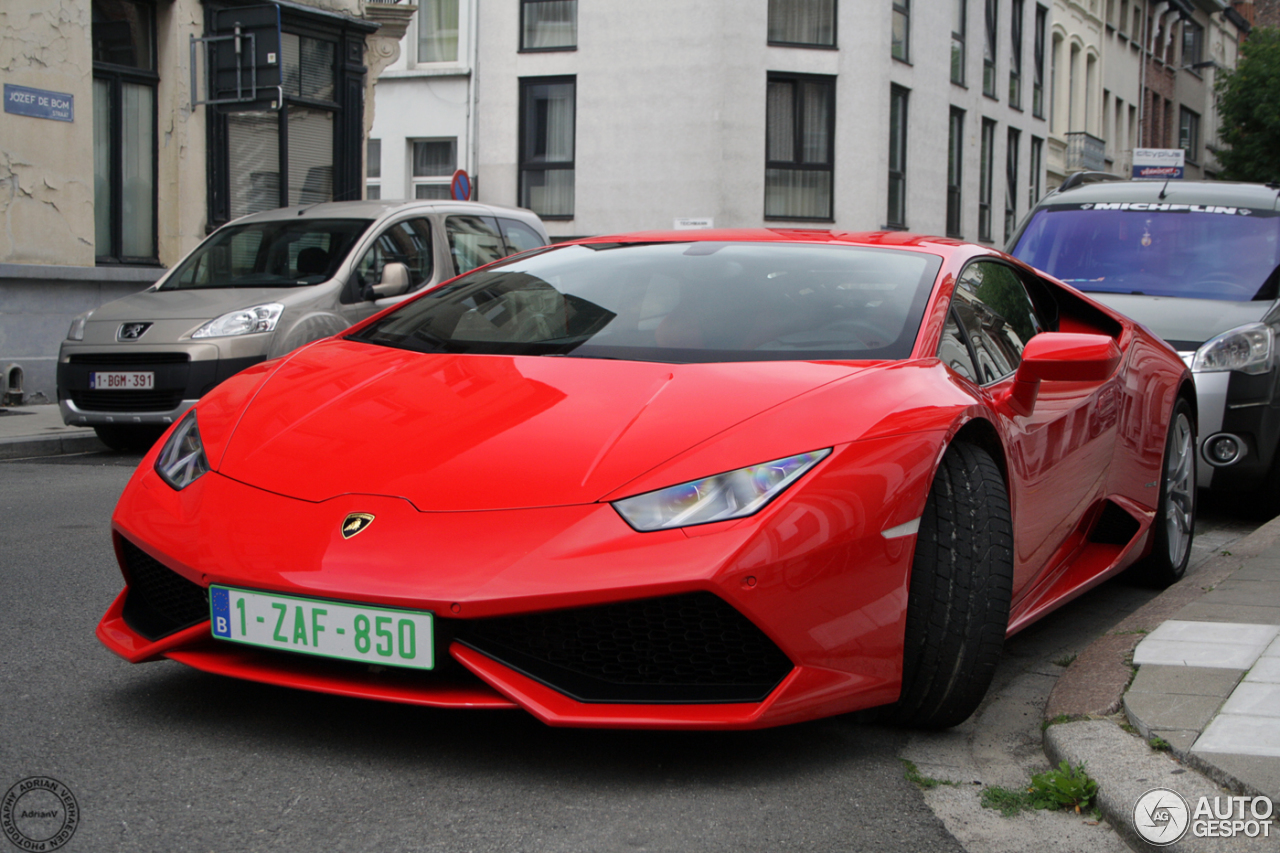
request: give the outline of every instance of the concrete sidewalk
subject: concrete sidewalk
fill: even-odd
[[[68,426],[64,425],[57,404],[0,408],[0,460],[107,450],[106,446],[97,438],[92,428]]]
[[[1046,706],[1045,748],[1051,760],[1083,765],[1100,786],[1100,806],[1107,820],[1136,850],[1154,849],[1139,836],[1133,815],[1139,796],[1160,786],[1180,793],[1194,810],[1199,797],[1268,797],[1276,807],[1269,838],[1197,838],[1190,832],[1166,850],[1279,850],[1280,837],[1280,519],[1275,519],[1213,558],[1099,638],[1073,662],[1054,689]]]

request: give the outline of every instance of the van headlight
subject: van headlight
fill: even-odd
[[[1274,333],[1267,324],[1255,323],[1230,330],[1208,341],[1197,350],[1191,365],[1193,372],[1201,373],[1231,371],[1237,371],[1249,374],[1263,374],[1271,368]]]
[[[84,337],[86,324],[93,311],[89,311],[81,314],[74,318],[70,325],[66,339],[70,341],[83,341]]]
[[[273,331],[285,307],[279,303],[268,303],[227,313],[203,325],[192,334],[192,339],[232,336]]]

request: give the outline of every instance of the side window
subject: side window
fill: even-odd
[[[458,215],[446,217],[446,230],[456,275],[505,257],[508,253],[495,218],[489,217]]]
[[[358,263],[353,278],[353,285],[345,292],[343,302],[362,301],[367,288],[380,282],[383,268],[387,263],[396,262],[403,263],[408,268],[412,291],[419,289],[431,279],[433,270],[430,219],[418,218],[393,224],[379,236]]]
[[[506,244],[507,252],[512,254],[534,248],[538,248],[545,245],[543,238],[534,230],[520,221],[503,218],[498,219]]]
[[[956,311],[950,311],[944,328],[939,350],[939,358],[949,367],[960,375],[972,381],[977,382],[977,373],[968,344],[956,318]]]
[[[1023,349],[1029,339],[1045,328],[1016,272],[1005,264],[989,261],[978,261],[969,265],[960,275],[953,300],[953,310],[967,333],[977,360],[975,381],[985,385],[1011,375],[1019,366]]]

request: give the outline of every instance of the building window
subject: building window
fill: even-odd
[[[835,78],[822,76],[770,74],[767,83],[766,124],[765,219],[832,219],[833,197],[834,98]]]
[[[967,0],[953,0],[953,27],[951,37],[951,61],[950,78],[952,82],[961,85],[965,84],[965,78],[967,15]]]
[[[1047,8],[1037,4],[1035,14],[1033,73],[1032,112],[1035,117],[1044,118],[1044,75],[1047,17]]]
[[[459,0],[421,0],[417,14],[418,40],[417,63],[452,62],[458,61],[459,11]]]
[[[887,222],[888,227],[904,228],[906,224],[905,210],[907,150],[908,90],[895,85],[891,87],[889,150],[888,199]]]
[[[1196,113],[1183,107],[1180,113],[1180,124],[1179,145],[1185,152],[1185,160],[1195,163],[1199,161],[1200,128],[1200,116]]]
[[[1041,197],[1041,175],[1043,167],[1043,139],[1032,136],[1030,142],[1029,171],[1029,187],[1028,210],[1032,209],[1039,201]]]
[[[983,94],[993,98],[997,97],[996,90],[996,68],[998,0],[985,0],[984,35],[984,61]]]
[[[416,199],[451,199],[451,179],[457,168],[456,138],[449,139],[413,141],[411,145],[411,167],[412,197]]]
[[[992,120],[983,118],[981,136],[979,198],[979,228],[978,237],[980,241],[992,242],[992,200],[994,153],[996,122]]]
[[[891,53],[894,58],[904,61],[909,61],[910,11],[909,4],[910,0],[892,0],[892,38]]]
[[[770,0],[768,7],[768,44],[822,47],[836,47],[836,0]]]
[[[1192,21],[1184,21],[1182,32],[1182,67],[1191,68],[1202,61],[1203,27]]]
[[[1020,131],[1009,127],[1007,134],[1006,165],[1006,199],[1005,210],[1004,239],[1006,243],[1011,239],[1017,224],[1017,208],[1019,161]]]
[[[520,80],[520,163],[519,194],[520,204],[547,219],[571,219],[574,214],[574,177],[576,77],[526,78]]]
[[[280,35],[280,86],[267,88],[264,98],[251,103],[209,106],[208,221],[213,224],[276,207],[363,198],[368,178],[363,121],[363,98],[366,69],[363,64],[365,36],[377,26],[355,18],[316,14],[295,4],[278,7],[282,31]],[[225,35],[234,18],[206,5],[206,33],[210,36]]]
[[[93,78],[93,127],[95,252],[99,263],[156,262],[158,256],[156,241],[156,120],[156,89],[158,82],[154,51],[154,7],[127,0],[94,0],[92,6]]]
[[[1024,5],[1023,0],[1011,0],[1011,45],[1009,83],[1009,106],[1021,110],[1023,33],[1023,15]]]
[[[381,199],[381,139],[369,139],[367,144],[366,157],[366,177],[365,198],[369,200],[376,200]]]
[[[962,236],[962,176],[964,111],[953,106],[950,111],[948,146],[948,174],[946,228],[946,236],[958,238]]]
[[[577,47],[577,0],[521,0],[521,51],[536,51],[571,50]]]

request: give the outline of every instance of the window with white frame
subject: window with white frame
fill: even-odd
[[[996,122],[985,117],[982,121],[981,134],[979,196],[979,230],[978,237],[980,241],[992,242],[992,211],[993,177]]]
[[[457,145],[456,138],[431,140],[416,140],[411,142],[411,194],[414,199],[449,199],[451,195],[451,179],[457,168]]]
[[[457,62],[459,57],[458,53],[459,31],[459,0],[420,0],[417,15],[417,63]]]

